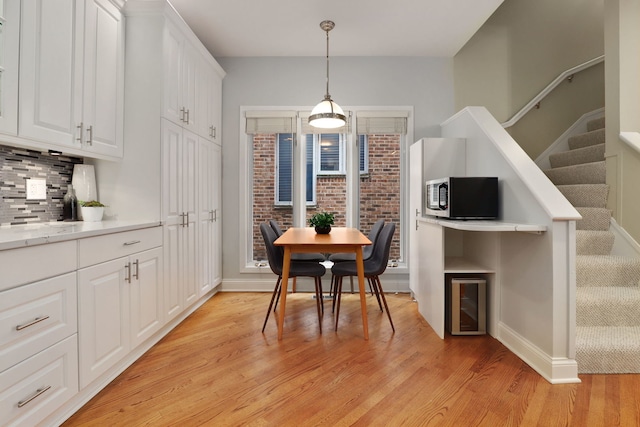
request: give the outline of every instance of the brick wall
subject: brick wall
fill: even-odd
[[[360,190],[360,228],[366,235],[377,219],[382,218],[397,225],[389,259],[400,259],[399,237],[401,233],[400,228],[400,137],[392,135],[369,135],[369,169],[367,174],[361,177]],[[263,239],[258,225],[272,219],[278,221],[284,230],[292,225],[292,207],[275,206],[275,153],[276,135],[254,135],[253,154],[254,173],[253,212],[253,251],[255,260],[266,260],[266,255]],[[341,175],[319,175],[317,179],[316,200],[317,206],[307,209],[307,218],[317,212],[326,211],[335,213],[335,226],[346,226],[346,177]]]

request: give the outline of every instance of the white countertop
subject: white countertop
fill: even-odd
[[[36,223],[25,225],[18,225],[6,227],[0,227],[0,250],[12,249],[23,247],[58,242],[113,233],[158,226],[162,224],[158,221],[127,221],[105,220],[97,222],[85,222],[81,221],[71,222],[48,222]]]
[[[525,232],[538,233],[545,232],[548,228],[544,225],[530,224],[510,223],[497,220],[453,220],[431,216],[425,216],[417,218],[420,221],[437,224],[446,227],[460,230],[471,231],[506,231]]]

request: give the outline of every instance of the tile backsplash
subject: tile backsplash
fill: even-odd
[[[0,202],[0,226],[5,226],[38,222],[45,222],[62,220],[63,198],[68,186],[71,182],[74,165],[78,163],[83,163],[83,159],[63,155],[57,156],[51,155],[47,152],[35,151],[27,149],[0,145],[0,191],[2,195]],[[26,180],[31,178],[46,179],[46,199],[38,200],[26,200]]]

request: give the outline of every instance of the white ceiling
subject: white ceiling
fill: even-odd
[[[504,0],[169,0],[204,44],[215,57],[302,56],[325,56],[326,36],[319,26],[320,22],[327,19],[334,21],[336,26],[330,33],[330,56],[424,56],[453,57]]]

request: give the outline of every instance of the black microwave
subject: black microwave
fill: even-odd
[[[498,189],[498,177],[448,177],[426,181],[425,206],[425,214],[454,219],[494,219],[498,217],[499,204]]]

